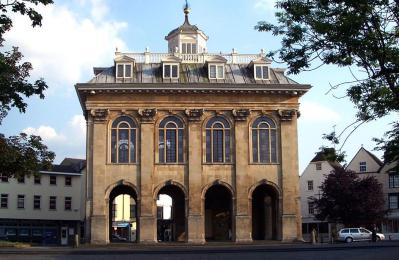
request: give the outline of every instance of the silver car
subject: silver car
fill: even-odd
[[[343,228],[345,229],[341,229],[338,233],[338,240],[350,243],[354,241],[362,241],[371,240],[372,238],[372,232],[364,228]],[[385,238],[385,236],[381,233],[376,233],[377,237],[377,241],[386,239]]]

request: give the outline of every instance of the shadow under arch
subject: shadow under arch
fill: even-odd
[[[131,183],[123,180],[121,180],[108,186],[105,193],[105,199],[107,207],[108,217],[108,224],[109,236],[108,238],[110,242],[135,242],[139,241],[139,228],[138,217],[139,201],[139,197],[136,186]],[[117,206],[115,200],[119,195],[129,195],[130,199],[129,204],[129,211],[124,208],[124,200],[119,207],[122,207],[121,216],[116,215],[116,208]],[[125,236],[120,236],[119,234],[113,231],[123,232]],[[129,217],[127,220],[125,217],[125,212],[126,213],[129,212]],[[135,200],[133,205],[131,199]]]
[[[153,193],[155,216],[157,216],[157,242],[186,242],[188,238],[187,230],[188,222],[187,218],[188,206],[187,190],[183,185],[175,181],[170,180],[160,184],[155,188]],[[160,195],[167,195],[172,200],[170,205],[164,205],[165,201],[159,200]],[[157,205],[158,200],[160,204]]]
[[[274,183],[266,180],[262,180],[251,186],[248,195],[251,215],[252,237],[253,240],[279,240],[281,236],[281,195],[280,188]]]
[[[201,197],[203,201],[203,214],[205,217],[205,237],[206,241],[235,241],[235,226],[234,222],[235,216],[235,194],[233,188],[228,183],[218,180],[217,180],[203,187],[203,189]]]

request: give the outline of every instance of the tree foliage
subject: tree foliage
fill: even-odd
[[[15,47],[8,51],[4,51],[5,33],[11,30],[13,24],[9,14],[14,13],[28,16],[33,26],[41,26],[42,16],[34,9],[37,5],[41,4],[45,5],[52,4],[53,0],[0,0],[0,125],[7,114],[13,107],[17,108],[20,112],[25,112],[27,105],[24,98],[34,95],[44,98],[44,92],[48,87],[42,78],[32,83],[29,79],[32,66],[30,62],[22,62],[23,54]],[[45,169],[50,167],[55,155],[43,144],[41,138],[37,136],[28,137],[25,133],[17,136],[6,137],[0,133],[0,173],[9,177],[17,177],[26,174],[38,173],[40,169]]]
[[[359,121],[365,122],[382,117],[392,112],[399,113],[399,1],[389,0],[286,0],[277,2],[278,11],[276,15],[279,24],[275,25],[265,22],[259,22],[255,28],[260,31],[268,31],[278,36],[282,36],[282,47],[278,50],[270,53],[271,57],[277,55],[280,59],[288,64],[289,72],[295,74],[305,70],[310,70],[316,62],[323,64],[334,64],[342,67],[357,68],[361,71],[360,76],[354,76],[353,82],[344,82],[340,85],[347,85],[347,95],[356,106],[358,110],[357,117]],[[399,142],[397,135],[387,135],[388,139],[380,143],[381,147],[390,148],[389,141]],[[399,160],[399,152],[392,157],[386,157],[395,160]]]
[[[357,174],[353,172],[344,170],[343,168],[338,168],[329,174],[321,186],[321,198],[312,198],[314,203],[316,212],[315,217],[320,220],[325,220],[342,223],[346,226],[355,226],[375,224],[383,219],[386,214],[384,207],[384,196],[381,185],[376,178],[372,177],[359,178]]]

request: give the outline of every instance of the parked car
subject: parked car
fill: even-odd
[[[364,228],[342,228],[338,233],[338,239],[339,241],[343,241],[347,243],[350,243],[354,241],[364,241],[371,240],[372,238],[372,232]],[[381,233],[376,233],[377,239],[377,241],[384,240],[385,236]]]

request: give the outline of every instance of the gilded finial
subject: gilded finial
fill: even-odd
[[[185,1],[184,9],[185,19],[185,23],[188,23],[189,25],[188,16],[191,10],[190,9],[188,2],[188,0]]]

